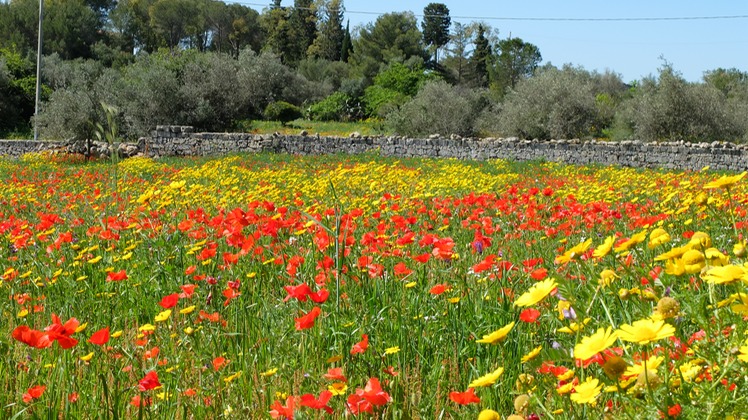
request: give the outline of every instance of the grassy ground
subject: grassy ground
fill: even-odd
[[[357,132],[362,135],[381,135],[386,134],[383,123],[380,121],[369,120],[356,122],[322,122],[299,119],[284,125],[275,121],[267,121],[257,120],[240,124],[242,130],[255,133],[268,133],[279,132],[283,134],[297,134],[304,129],[311,135],[318,133],[322,136],[347,136],[353,132]]]
[[[214,158],[129,159],[119,163],[59,161],[66,156],[27,155],[20,161],[0,160],[0,314],[0,417],[55,418],[328,418],[351,418],[351,413],[372,412],[365,418],[476,418],[482,409],[529,418],[738,418],[747,416],[748,364],[745,230],[748,225],[748,191],[743,180],[705,172],[667,172],[608,167],[573,167],[553,163],[463,162],[454,160],[260,154]]]

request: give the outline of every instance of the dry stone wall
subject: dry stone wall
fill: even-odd
[[[637,141],[611,142],[571,140],[537,141],[512,138],[498,139],[489,138],[485,139],[431,136],[425,140],[400,137],[370,137],[355,135],[348,137],[324,137],[305,135],[261,135],[241,133],[195,133],[191,126],[159,126],[146,138],[141,138],[137,145],[137,154],[153,157],[176,156],[197,156],[220,155],[239,152],[252,153],[264,152],[298,154],[356,154],[368,152],[377,152],[383,156],[406,157],[438,157],[477,160],[494,159],[529,160],[544,160],[583,165],[588,164],[615,165],[635,167],[698,170],[706,166],[716,170],[744,171],[748,169],[748,146],[721,142],[707,143],[666,142],[660,143],[648,143]],[[54,142],[13,141],[0,141],[0,155],[16,157],[28,152],[63,149],[65,144]]]

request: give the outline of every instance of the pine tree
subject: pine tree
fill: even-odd
[[[347,23],[343,40],[341,50],[340,60],[344,62],[348,62],[350,56],[353,52],[353,48],[350,31],[349,26],[349,20]]]
[[[475,48],[472,56],[472,60],[475,71],[476,82],[481,86],[488,86],[489,79],[488,74],[488,61],[491,54],[491,48],[488,40],[485,35],[485,29],[482,24],[478,26],[477,35],[475,41]]]
[[[424,16],[422,24],[422,28],[424,43],[433,50],[434,58],[434,62],[438,63],[438,50],[449,42],[449,30],[451,23],[451,18],[449,15],[449,10],[445,4],[439,3],[430,3],[423,9]]]
[[[341,0],[331,0],[324,6],[324,19],[319,26],[319,30],[316,38],[309,50],[309,55],[320,58],[332,61],[337,61],[341,60],[342,50],[344,39],[346,35],[342,26],[342,21],[344,10]]]

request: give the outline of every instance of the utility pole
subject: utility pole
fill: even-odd
[[[42,36],[43,8],[43,0],[39,0],[39,12],[38,35],[37,60],[36,85],[35,98],[34,128],[34,140],[38,140],[39,135],[38,122],[40,100],[41,80],[41,70],[42,48]]]

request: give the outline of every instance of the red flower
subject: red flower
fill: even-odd
[[[296,330],[302,330],[310,328],[314,326],[315,319],[321,314],[321,309],[315,306],[310,312],[298,318],[295,318],[295,324]]]
[[[380,383],[378,378],[370,378],[365,387],[364,390],[357,389],[356,393],[365,399],[366,401],[375,406],[386,405],[391,399],[390,395],[382,390]]]
[[[520,313],[520,320],[527,323],[535,323],[541,314],[539,310],[532,308],[527,308]]]
[[[346,403],[348,409],[352,414],[357,415],[361,413],[369,413],[373,412],[373,406],[360,395],[356,393],[349,396]]]
[[[473,403],[480,403],[480,399],[475,393],[474,388],[468,388],[468,390],[464,392],[450,392],[449,396],[450,400],[460,405],[467,405]]]
[[[76,318],[71,318],[63,324],[57,315],[53,314],[52,317],[53,324],[46,328],[45,330],[48,334],[50,340],[57,341],[61,348],[66,349],[73,348],[79,341],[69,336],[73,334],[80,324]]]
[[[450,287],[448,284],[444,283],[445,284],[439,284],[434,286],[430,289],[429,293],[433,295],[439,295],[450,289]]]
[[[676,404],[668,408],[668,416],[673,417],[677,417],[681,414],[682,410],[681,406],[680,404]]]
[[[343,373],[343,372],[342,368],[338,367],[334,368],[330,368],[327,373],[323,375],[323,379],[324,378],[328,380],[335,381],[347,382],[347,380]]]
[[[328,402],[332,396],[332,392],[325,390],[320,393],[319,399],[315,398],[313,394],[305,394],[301,396],[300,405],[308,407],[317,410],[324,409],[328,414],[332,414],[333,412],[332,408],[327,405],[327,401]]]
[[[107,275],[106,280],[107,282],[111,282],[120,281],[127,279],[128,277],[125,270],[121,270],[118,272],[110,271]]]
[[[228,363],[227,359],[224,357],[217,357],[212,360],[213,369],[216,371],[220,370],[220,369]]]
[[[393,268],[394,274],[399,277],[403,277],[413,272],[412,270],[408,268],[404,262],[398,262]]]
[[[168,309],[173,307],[177,304],[180,297],[180,294],[176,293],[165,296],[159,303],[159,306],[163,307],[164,309]]]
[[[300,301],[304,303],[307,299],[307,295],[312,293],[310,288],[306,283],[295,286],[290,285],[288,286],[283,286],[287,293],[287,295],[284,299],[284,302],[286,302],[292,298],[295,298]]]
[[[138,383],[138,389],[143,392],[157,388],[161,386],[158,377],[157,373],[155,370],[147,373]]]
[[[100,346],[105,344],[109,341],[110,337],[110,327],[105,328],[100,330],[96,332],[89,338],[88,342]]]
[[[67,398],[70,403],[75,403],[77,402],[79,398],[79,394],[76,392],[72,392],[74,393],[70,393]]]
[[[142,399],[140,395],[135,395],[131,400],[130,404],[136,407],[143,407],[150,406],[152,402],[152,399],[148,397],[149,398],[143,398]]]
[[[26,393],[24,393],[22,398],[25,403],[29,403],[35,399],[39,399],[46,389],[46,386],[42,385],[37,385],[28,389]]]
[[[274,419],[282,419],[293,420],[294,416],[294,408],[295,398],[292,396],[288,396],[286,400],[286,404],[284,407],[277,399],[271,407],[270,416]]]
[[[355,344],[353,346],[350,352],[351,355],[364,353],[368,347],[369,340],[368,339],[368,335],[366,334],[362,334],[362,340]]]
[[[12,337],[16,340],[35,348],[44,348],[52,346],[52,341],[47,334],[41,331],[31,329],[27,326],[23,325],[17,327],[12,333]]]

